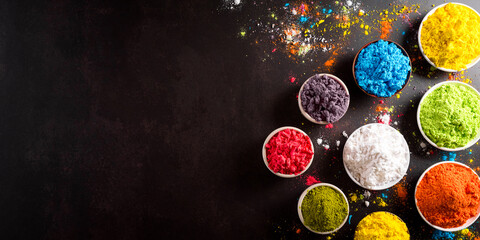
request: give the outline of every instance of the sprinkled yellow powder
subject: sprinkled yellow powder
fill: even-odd
[[[421,43],[425,54],[437,67],[441,67],[449,69],[458,70],[465,69],[467,65],[476,59],[480,54],[480,30],[478,27],[480,24],[480,16],[469,8],[458,4],[449,3],[438,9],[424,21],[421,31]]]

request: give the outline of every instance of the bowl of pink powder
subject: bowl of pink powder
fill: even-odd
[[[314,148],[311,140],[306,133],[299,129],[294,127],[286,126],[287,127],[282,127],[275,130],[268,135],[263,145],[262,152],[263,159],[266,166],[273,174],[285,178],[292,178],[303,174],[310,166],[313,160],[314,154]]]
[[[344,82],[334,75],[324,73],[322,74],[316,74],[307,79],[302,85],[299,91],[298,98],[298,102],[299,108],[303,116],[310,121],[317,124],[326,124],[335,122],[342,118],[348,109],[350,98],[349,92]]]

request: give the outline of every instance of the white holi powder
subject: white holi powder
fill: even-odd
[[[405,174],[407,170],[409,162],[409,151],[408,146],[403,136],[396,129],[384,124],[368,124],[355,131],[348,139],[344,148],[343,159],[348,171],[353,177],[357,181],[363,186],[367,188],[380,188],[384,186],[392,184],[402,178]]]
[[[369,201],[365,201],[365,206],[368,207],[369,207],[370,204]]]
[[[323,140],[320,138],[317,139],[317,144],[320,145],[322,144]]]
[[[348,136],[346,132],[344,131],[343,130],[342,135],[346,138],[348,138]]]
[[[327,144],[326,144],[322,146],[327,150],[331,147]]]
[[[336,144],[337,147],[340,146],[340,141],[338,140],[337,139]]]
[[[426,148],[426,144],[423,142],[421,142],[420,145],[421,148]]]
[[[239,5],[241,2],[241,0],[234,0],[234,4],[237,5]]]

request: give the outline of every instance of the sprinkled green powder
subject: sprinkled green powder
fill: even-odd
[[[312,229],[319,232],[328,232],[334,230],[341,225],[348,215],[348,206],[342,194],[333,188],[326,186],[320,186],[310,190],[303,199],[301,207],[304,223]]]
[[[420,121],[422,129],[428,138],[440,147],[453,148],[463,147],[476,137],[480,128],[480,100],[476,92],[472,89],[459,83],[452,82],[438,87],[425,97],[420,106]]]

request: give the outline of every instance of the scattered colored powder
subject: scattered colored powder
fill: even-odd
[[[409,240],[410,238],[406,224],[397,216],[391,213],[387,212],[379,211],[381,212],[375,212],[368,215],[360,221],[355,231],[354,240],[361,240],[382,239]]]
[[[308,176],[306,180],[306,185],[310,186],[317,183],[318,183],[322,182],[316,179],[316,178],[312,176]]]
[[[456,155],[456,153],[452,152],[447,152],[449,153],[444,153],[442,156],[442,160],[445,161],[455,161]]]
[[[325,127],[329,129],[333,128],[333,124],[330,123],[325,126]]]
[[[387,39],[389,36],[392,30],[392,23],[390,21],[386,20],[385,21],[381,21],[381,25],[380,34],[381,32],[380,38],[383,39]]]
[[[301,204],[301,210],[305,225],[318,232],[327,232],[332,231],[339,227],[346,219],[348,215],[348,206],[342,194],[336,190],[328,186],[319,186],[310,190],[305,196]]]
[[[406,82],[411,68],[409,59],[395,43],[390,43],[383,40],[379,40],[362,49],[356,60],[355,67],[355,77],[358,84],[363,90],[370,94],[380,97],[390,97],[402,89]]]
[[[391,121],[392,121],[390,117],[390,114],[386,113],[384,113],[378,116],[377,117],[377,123],[385,124],[390,125]]]
[[[297,175],[303,171],[309,164],[313,156],[313,151],[311,142],[309,137],[306,135],[293,129],[285,129],[274,135],[265,146],[268,165],[271,170],[276,173],[289,174],[293,174]]]
[[[439,147],[454,148],[462,147],[466,145],[477,136],[480,128],[480,99],[477,93],[467,85],[451,81],[440,86],[425,96],[420,106],[420,119],[421,127],[426,136]]]
[[[480,30],[478,27],[480,24],[480,16],[471,9],[462,5],[449,3],[439,8],[425,20],[421,29],[421,43],[424,53],[437,67],[441,67],[449,69],[458,70],[464,69],[474,60],[480,56]]]
[[[400,201],[401,204],[405,205],[407,201],[408,193],[407,189],[405,185],[405,177],[401,182],[395,185],[394,186],[393,188],[397,196]]]
[[[295,82],[296,78],[292,76],[291,78],[290,76],[290,82],[293,83]]]
[[[356,202],[358,200],[358,196],[354,193],[352,193],[351,195],[350,193],[350,198],[351,202]]]
[[[441,240],[445,239],[448,240],[453,240],[455,236],[455,234],[451,232],[447,232],[438,230],[434,230],[434,231],[432,235],[432,239],[435,240]]]
[[[428,171],[418,185],[416,192],[416,197],[418,208],[427,221],[434,225],[444,228],[452,228],[461,226],[470,218],[476,215],[480,205],[480,181],[477,175],[468,168],[462,165],[448,162],[437,165]]]
[[[328,75],[322,74],[316,74],[308,79],[305,84],[304,84],[300,93],[300,100],[303,110],[316,121],[320,122],[322,121],[330,123],[337,121],[344,115],[347,110],[349,105],[350,97],[346,89],[334,78]]]
[[[389,205],[380,197],[377,197],[374,201],[374,203],[381,207],[385,207]]]

